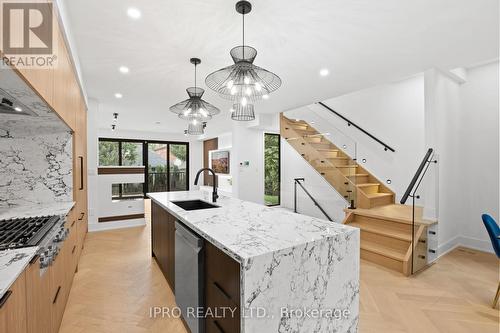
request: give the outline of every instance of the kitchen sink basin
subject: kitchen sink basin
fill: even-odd
[[[187,211],[194,210],[206,209],[215,208],[219,208],[219,206],[211,204],[207,202],[200,200],[189,200],[185,201],[172,201],[172,203]]]

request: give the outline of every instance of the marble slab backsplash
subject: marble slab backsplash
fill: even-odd
[[[29,205],[68,201],[72,201],[72,135],[68,131],[59,133],[25,137],[0,137],[0,209],[10,208]]]

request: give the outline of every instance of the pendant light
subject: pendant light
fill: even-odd
[[[205,80],[206,85],[211,89],[218,93],[221,97],[234,101],[231,116],[233,120],[239,120],[246,121],[255,119],[253,102],[262,98],[267,98],[270,93],[278,89],[281,85],[282,81],[276,74],[253,64],[258,52],[255,48],[245,45],[245,32],[244,27],[245,15],[251,12],[252,7],[250,2],[246,1],[240,1],[236,3],[236,11],[242,15],[243,26],[242,45],[234,47],[230,52],[234,64],[214,72],[208,75]]]
[[[214,116],[220,113],[220,110],[216,107],[202,99],[204,93],[204,89],[197,87],[197,73],[196,68],[202,61],[198,58],[191,58],[190,61],[195,67],[195,85],[186,89],[189,99],[185,100],[174,105],[169,108],[171,112],[177,114],[179,118],[184,119],[189,121],[188,130],[188,134],[190,134],[189,128],[191,125],[193,135],[198,135],[201,129],[201,134],[203,134],[204,124]]]
[[[206,122],[199,122],[199,121],[195,119],[195,120],[189,122],[187,130],[183,131],[188,135],[200,135],[204,134],[204,130],[206,127]]]

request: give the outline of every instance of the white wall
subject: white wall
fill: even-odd
[[[264,115],[260,114],[255,121],[249,122],[240,122],[234,121],[232,125],[232,145],[231,164],[236,166],[234,172],[232,172],[233,180],[233,195],[239,199],[257,203],[264,204],[264,133],[279,133],[279,114],[268,114]],[[249,161],[249,166],[243,166],[244,161]]]
[[[286,140],[282,139],[281,142],[281,206],[293,210],[294,208],[294,179],[299,178],[305,178],[303,184],[320,205],[335,222],[342,222],[345,216],[344,210],[348,205],[342,196],[305,160],[299,154]],[[297,189],[297,211],[298,213],[323,219],[327,219],[317,207],[299,186]]]
[[[434,202],[439,222],[439,254],[445,253],[456,246],[461,245],[486,251],[492,252],[491,243],[481,220],[481,214],[489,212],[498,222],[499,214],[499,84],[498,78],[499,70],[498,61],[466,70],[465,82],[438,70],[430,70],[426,72],[426,141],[436,147],[439,162],[437,175],[431,173],[431,179],[440,186]],[[429,205],[429,200],[436,192],[431,188],[430,193],[426,192],[425,205]]]
[[[316,104],[295,110],[287,111],[286,115],[301,119],[314,121],[313,127],[323,133],[327,132],[331,135],[327,138],[340,148],[345,144],[345,151],[349,156],[357,158],[359,162],[382,182],[391,179],[391,184],[385,184],[395,192],[399,201],[425,152],[424,141],[424,76],[420,74],[403,80],[358,91],[326,100],[324,103],[395,149],[396,152],[384,151],[384,147],[354,127],[348,126],[346,122],[323,107]],[[365,159],[366,163],[361,162]]]
[[[451,244],[458,236],[460,231],[461,211],[463,204],[462,188],[460,182],[461,178],[460,165],[460,159],[467,156],[460,152],[460,84],[445,73],[433,69],[425,72],[425,95],[426,99],[425,118],[426,127],[425,131],[426,141],[426,146],[434,148],[438,164],[431,165],[423,186],[421,194],[421,200],[417,201],[417,205],[425,205],[424,218],[431,219],[435,218],[439,221],[438,228],[438,240],[439,246],[438,255],[446,252],[447,244]]]
[[[134,220],[119,222],[108,222],[99,224],[97,220],[101,211],[106,210],[99,204],[99,182],[97,174],[98,162],[98,137],[113,138],[122,138],[148,140],[189,142],[189,159],[190,189],[198,189],[193,184],[196,173],[203,166],[203,143],[196,137],[185,136],[180,134],[138,131],[125,131],[119,129],[119,118],[118,121],[118,129],[114,131],[106,128],[100,128],[98,121],[98,117],[100,105],[96,100],[89,99],[88,122],[88,194],[89,216],[89,231],[133,226],[143,224],[143,220]],[[138,204],[136,201],[130,209],[135,210]],[[127,213],[130,205],[127,205]]]
[[[479,219],[481,214],[486,213],[491,215],[499,222],[499,124],[499,61],[486,65],[469,69],[467,73],[467,82],[461,86],[462,121],[464,126],[459,133],[462,139],[461,150],[467,153],[461,160],[461,165],[463,169],[463,174],[467,176],[462,184],[464,193],[466,197],[463,214],[462,234],[469,238],[471,242],[479,241],[478,246],[490,244],[488,236]]]

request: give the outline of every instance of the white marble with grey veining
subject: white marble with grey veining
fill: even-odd
[[[33,205],[43,203],[67,202],[72,200],[72,135],[66,131],[61,133],[47,134],[30,137],[22,137],[0,138],[0,208],[10,208]]]
[[[220,208],[191,211],[185,211],[171,201],[201,199],[209,202],[210,193],[195,191],[186,192],[168,192],[147,194],[150,198],[167,210],[194,231],[238,261],[241,268],[241,301],[243,316],[241,322],[241,332],[357,332],[359,311],[359,229],[332,222],[226,197],[219,198],[216,203]],[[317,316],[300,315],[297,310],[302,309],[324,311]],[[297,315],[287,316],[281,312],[281,308],[295,310]],[[259,318],[255,315],[264,308],[265,318]],[[339,320],[334,318],[341,310],[344,316]]]
[[[11,285],[15,282],[18,277],[24,270],[31,260],[35,255],[38,248],[36,247],[28,247],[26,248],[7,250],[0,251],[0,298],[8,291]]]
[[[70,210],[75,206],[75,202],[71,201],[66,201],[62,202],[56,202],[44,204],[37,204],[17,207],[0,209],[0,220],[9,219],[30,217],[41,216],[46,216],[57,215],[64,216],[68,214]]]

